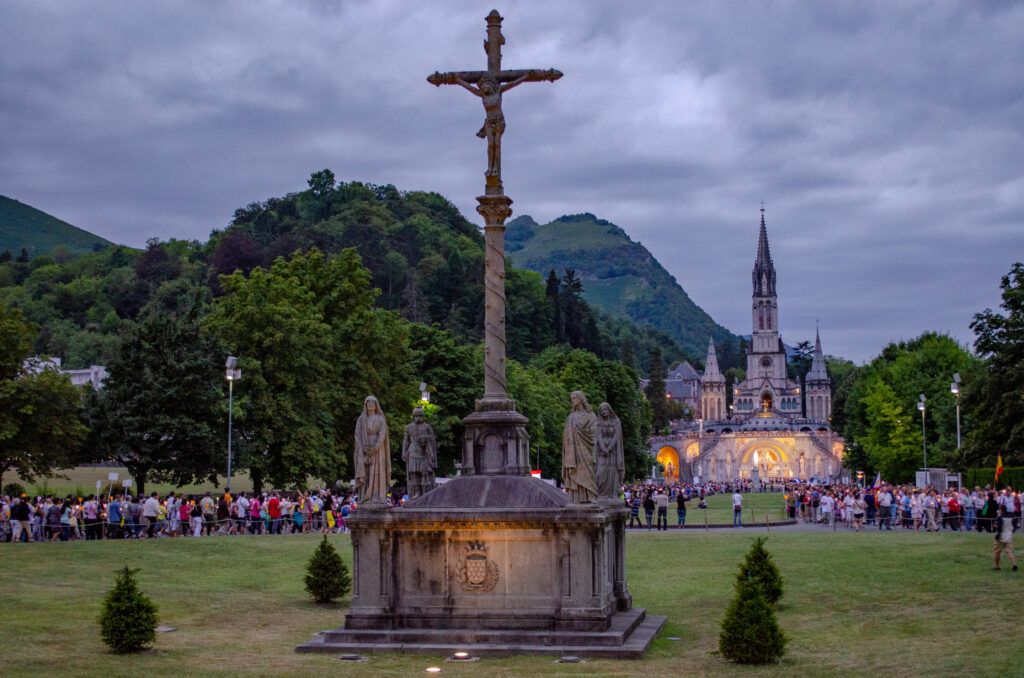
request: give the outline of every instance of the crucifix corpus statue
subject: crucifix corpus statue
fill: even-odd
[[[484,43],[487,59],[487,71],[435,72],[426,79],[434,86],[459,85],[481,99],[486,113],[484,124],[477,134],[488,141],[488,163],[485,175],[485,195],[476,197],[479,203],[477,210],[485,220],[485,332],[484,399],[477,402],[477,410],[514,410],[514,403],[506,395],[505,361],[504,228],[505,221],[511,214],[511,200],[504,193],[501,177],[501,137],[505,129],[505,121],[502,110],[502,93],[524,82],[556,81],[563,74],[555,69],[501,70],[501,47],[505,42],[501,30],[502,18],[495,9],[486,17],[487,35]]]
[[[488,59],[487,71],[436,72],[426,79],[436,86],[447,84],[459,85],[481,98],[486,114],[485,121],[476,136],[486,139],[488,144],[488,167],[485,174],[489,195],[492,188],[501,188],[501,172],[500,153],[501,137],[505,129],[505,122],[502,110],[502,93],[524,82],[554,81],[562,77],[562,73],[553,69],[501,70],[501,46],[505,41],[501,31],[502,17],[493,9],[487,17],[487,35],[484,46]]]

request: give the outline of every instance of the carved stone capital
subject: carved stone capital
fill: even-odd
[[[486,195],[477,197],[478,204],[477,211],[485,220],[485,227],[504,226],[504,222],[511,216],[512,212],[511,208],[512,200],[506,196],[502,195],[494,196]]]

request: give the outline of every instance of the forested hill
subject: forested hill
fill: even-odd
[[[538,225],[530,216],[521,216],[510,222],[506,234],[506,248],[515,265],[546,275],[553,269],[560,276],[569,268],[582,280],[585,300],[593,306],[615,317],[626,318],[637,324],[666,332],[691,354],[703,358],[710,336],[719,344],[726,340],[732,343],[735,339],[729,331],[718,324],[689,298],[685,291],[644,246],[631,240],[623,229],[610,222],[587,213],[561,217],[546,225]]]
[[[269,268],[276,258],[315,248],[330,255],[354,247],[371,273],[371,285],[380,289],[375,305],[398,313],[408,321],[436,324],[470,344],[483,340],[483,238],[476,225],[464,218],[448,200],[436,193],[402,192],[391,186],[336,182],[329,169],[311,175],[309,190],[252,203],[237,210],[228,229],[213,232],[208,242],[168,241],[139,252],[116,246],[67,261],[62,257],[45,255],[53,245],[26,262],[0,266],[0,303],[18,306],[42,329],[36,341],[36,351],[62,357],[69,368],[108,363],[118,346],[117,336],[128,328],[161,287],[170,284],[205,286],[214,297],[223,295],[218,276],[240,270],[247,275],[256,267]],[[510,266],[506,270],[508,356],[525,363],[549,346],[563,344],[588,350],[602,358],[627,362],[646,375],[651,348],[659,346],[666,364],[693,358],[666,334],[593,311],[583,297],[587,289],[574,279],[547,284],[539,274]],[[72,239],[55,243],[71,250]]]
[[[56,248],[62,246],[68,254],[78,254],[99,250],[112,245],[109,241],[67,223],[35,208],[10,198],[0,195],[0,253],[7,251],[14,257],[19,256],[23,248],[29,258],[42,254],[50,253]]]

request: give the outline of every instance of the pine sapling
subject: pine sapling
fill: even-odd
[[[758,537],[753,542],[750,549],[740,567],[737,576],[737,583],[748,580],[753,581],[760,589],[767,602],[772,605],[776,604],[783,594],[783,580],[770,554],[764,547],[765,539]]]
[[[328,603],[337,598],[341,598],[349,592],[351,583],[350,575],[346,566],[340,556],[325,536],[315,551],[307,565],[307,573],[305,577],[305,588],[317,603]]]
[[[732,661],[744,664],[764,664],[774,662],[780,659],[784,653],[788,640],[778,625],[773,608],[764,597],[760,587],[751,579],[738,581],[736,585],[736,596],[730,603],[721,625],[719,648],[722,655]]]
[[[139,591],[133,574],[139,570],[133,570],[125,566],[118,574],[114,586],[104,599],[100,618],[101,638],[115,653],[124,654],[138,651],[154,640],[157,623],[157,607],[149,598]]]

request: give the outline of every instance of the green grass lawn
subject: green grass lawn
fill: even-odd
[[[70,494],[83,497],[96,492],[96,482],[101,481],[101,492],[105,494],[109,485],[108,476],[110,472],[119,473],[119,479],[114,484],[116,490],[122,490],[121,481],[132,477],[124,467],[77,467],[57,472],[52,476],[30,483],[22,479],[12,472],[2,475],[2,485],[13,482],[19,482],[31,495],[48,494],[63,496]],[[176,487],[171,484],[148,481],[145,488],[147,494],[156,490],[164,497],[172,490],[187,494],[201,494],[206,491],[213,491],[224,487],[224,477],[219,477],[217,487],[210,483],[202,483]],[[246,470],[233,473],[232,485],[235,491],[252,491],[252,482]],[[130,489],[131,493],[135,494],[134,484]]]
[[[853,675],[918,676],[1004,676],[1024,674],[1024,649],[1016,632],[1024,599],[1024,573],[992,572],[989,535],[876,533],[771,533],[768,544],[786,582],[778,618],[792,642],[781,665],[758,668],[734,666],[717,656],[718,625],[731,594],[734,570],[754,536],[748,532],[631,532],[627,537],[629,587],[637,605],[670,619],[645,660],[637,662],[591,660],[583,665],[554,664],[551,658],[527,657],[487,659],[468,665],[445,664],[440,657],[374,656],[366,664],[342,664],[335,656],[294,654],[294,646],[313,637],[316,631],[342,625],[344,606],[318,607],[306,599],[302,586],[303,566],[315,547],[316,537],[238,537],[142,541],[4,545],[0,549],[0,637],[0,674],[7,676],[217,676],[250,675],[327,676],[420,675],[429,664],[442,666],[446,675],[473,676],[573,675],[632,676],[720,675],[795,676]],[[126,564],[139,569],[140,587],[158,604],[160,621],[179,630],[158,636],[153,650],[129,657],[112,656],[99,641],[97,620],[101,598],[112,585],[114,570]],[[331,537],[349,564],[352,550],[347,535]]]
[[[784,502],[782,493],[748,493],[743,495],[743,525],[758,524],[763,525],[766,519],[770,522],[785,521]],[[687,525],[694,526],[703,525],[706,519],[708,524],[731,525],[733,520],[732,493],[715,495],[707,498],[708,508],[703,510],[696,508],[699,500],[695,499],[687,504]],[[669,523],[676,524],[676,512],[674,503],[670,503],[669,512]]]

